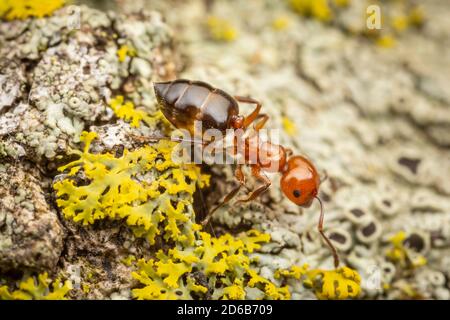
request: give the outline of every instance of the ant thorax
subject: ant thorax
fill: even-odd
[[[210,164],[228,164],[257,165],[266,171],[273,172],[279,172],[284,165],[286,156],[284,148],[274,142],[278,140],[278,136],[266,130],[255,130],[252,128],[247,130],[239,129],[229,129],[224,133],[214,129],[202,131],[203,135],[199,134],[191,138],[185,134],[183,137],[177,136],[180,142],[179,148],[183,148],[183,162],[199,164],[203,163]]]

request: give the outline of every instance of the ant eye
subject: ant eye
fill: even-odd
[[[301,194],[300,190],[294,190],[293,193],[294,197],[298,198],[298,196],[299,198]]]

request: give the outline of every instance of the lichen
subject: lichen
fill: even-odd
[[[22,19],[26,19],[30,17],[34,17],[41,18],[47,16],[51,14],[56,10],[63,6],[67,1],[65,0],[41,0],[37,1],[33,0],[2,0],[0,3],[0,17],[7,20]]]
[[[321,21],[326,22],[331,21],[333,17],[332,11],[328,2],[328,0],[290,0],[290,4],[293,9],[300,14],[309,17],[313,17]]]
[[[425,19],[425,15],[422,8],[414,3],[410,4],[406,4],[402,1],[386,1],[387,3],[380,3],[376,1],[373,3],[362,1],[351,2],[350,0],[288,0],[291,9],[302,17],[310,18],[325,23],[337,22],[347,31],[352,34],[357,34],[364,35],[373,40],[379,46],[385,48],[390,48],[395,46],[395,35],[398,35],[413,27],[421,27],[424,23]],[[379,7],[383,7],[383,18],[374,16],[378,13],[363,14],[371,5],[375,5]],[[382,21],[383,28],[368,28],[366,21],[373,19]],[[359,18],[351,17],[349,13],[358,14]],[[384,9],[389,3],[389,10]]]
[[[6,285],[0,287],[0,300],[67,300],[66,296],[72,288],[70,281],[66,280],[63,284],[60,279],[52,280],[48,278],[48,273],[38,274],[37,278],[32,276],[20,282],[15,290],[10,291]]]
[[[261,243],[269,242],[270,238],[269,234],[263,234],[255,229],[235,238],[228,233],[216,239],[206,232],[198,232],[195,246],[185,247],[175,247],[166,253],[161,250],[156,254],[156,259],[145,260],[141,259],[138,263],[139,270],[133,273],[133,277],[144,287],[133,289],[133,296],[138,299],[186,299],[211,297],[213,299],[246,299],[248,288],[257,288],[265,299],[287,299],[291,296],[287,287],[280,287],[271,281],[261,276],[257,270],[252,266],[253,260],[249,255],[261,247]]]
[[[122,45],[117,51],[117,55],[120,62],[124,62],[126,59],[126,57],[134,57],[136,56],[136,52],[134,49],[127,45]]]
[[[291,136],[295,136],[298,132],[298,130],[294,122],[293,122],[287,117],[283,117],[282,119],[282,123],[284,131],[289,135]]]
[[[237,30],[228,20],[214,16],[210,16],[207,20],[207,24],[210,36],[215,40],[218,41],[230,42],[235,40],[238,34]]]
[[[279,16],[272,21],[272,27],[277,31],[282,31],[288,28],[290,24],[290,21],[288,17],[284,16]]]
[[[38,169],[27,163],[13,164],[6,161],[0,165],[0,271],[6,271],[20,269],[25,269],[39,272],[55,268],[63,249],[64,231],[59,221],[57,213],[49,204],[45,196],[48,181]]]
[[[419,254],[414,254],[411,249],[407,248],[405,245],[405,240],[407,239],[407,235],[405,231],[400,231],[388,239],[392,247],[386,251],[386,257],[391,261],[400,265],[401,267],[415,269],[423,266],[427,264],[427,259],[423,256]]]
[[[291,278],[297,280],[301,280],[305,287],[312,290],[318,299],[335,299],[339,300],[358,297],[361,291],[361,277],[356,271],[347,267],[343,267],[333,270],[309,269],[309,266],[306,264],[302,266],[293,266],[288,270],[280,270],[276,273],[276,277],[280,277]]]
[[[161,234],[167,241],[172,240],[188,244],[192,244],[194,240],[194,231],[197,227],[193,221],[192,196],[198,184],[201,188],[208,183],[208,176],[202,175],[199,168],[194,165],[183,165],[175,164],[171,159],[174,143],[164,140],[153,146],[148,145],[133,151],[125,150],[122,156],[118,158],[109,153],[101,154],[93,154],[88,151],[92,141],[97,135],[92,132],[83,132],[80,139],[85,145],[83,151],[73,150],[73,154],[80,158],[58,169],[62,172],[66,172],[65,177],[53,185],[57,196],[57,204],[66,218],[88,225],[105,218],[116,219],[125,219],[126,223],[132,228],[136,235],[146,237],[151,244],[155,244],[155,237]],[[82,183],[78,174],[83,174],[85,178]],[[153,179],[145,180],[149,176],[153,176]]]
[[[160,111],[155,114],[156,115],[150,116],[145,110],[137,110],[132,102],[128,101],[124,102],[124,96],[118,96],[110,101],[109,105],[112,109],[117,117],[125,121],[130,123],[132,127],[137,128],[139,127],[142,121],[149,126],[152,127],[159,121],[161,121],[164,117]]]

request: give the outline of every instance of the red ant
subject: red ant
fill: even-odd
[[[155,83],[154,87],[157,100],[165,117],[178,129],[185,129],[194,135],[194,121],[201,121],[203,130],[214,128],[224,133],[228,129],[247,129],[252,123],[256,134],[244,138],[243,145],[243,150],[238,151],[244,156],[245,164],[250,165],[253,176],[262,182],[261,186],[249,193],[247,197],[238,202],[247,202],[255,199],[270,187],[271,181],[263,172],[281,172],[281,189],[288,199],[297,205],[308,208],[314,199],[318,199],[320,206],[320,216],[318,224],[318,231],[326,242],[333,254],[335,268],[339,266],[339,259],[335,248],[323,231],[323,223],[324,215],[322,202],[318,196],[318,190],[321,182],[317,171],[312,163],[302,156],[291,156],[292,152],[282,146],[268,142],[260,142],[258,132],[268,120],[268,116],[260,113],[261,103],[251,98],[236,96],[234,98],[225,92],[204,82],[179,79],[179,80]],[[202,224],[206,224],[217,209],[231,200],[245,184],[245,178],[242,170],[243,164],[238,164],[234,175],[240,184],[230,192],[219,205],[209,212]],[[240,116],[238,102],[256,104],[255,109],[246,117]],[[256,161],[249,161],[252,154],[265,155],[261,157],[259,155]]]

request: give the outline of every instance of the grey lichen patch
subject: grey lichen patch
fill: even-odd
[[[2,23],[0,29],[0,64],[6,66],[0,73],[0,123],[5,125],[1,127],[2,155],[14,158],[24,156],[32,161],[40,164],[54,160],[57,155],[65,154],[69,147],[76,147],[80,133],[91,126],[114,121],[113,114],[107,103],[117,94],[128,95],[132,99],[136,106],[154,111],[155,100],[153,94],[151,81],[166,77],[172,77],[175,68],[171,58],[173,54],[170,29],[162,22],[161,16],[156,13],[150,13],[124,17],[110,13],[106,14],[86,7],[73,6],[69,8],[63,8],[49,18]],[[123,52],[124,46],[130,50]]]
[[[56,211],[48,205],[45,196],[45,191],[42,187],[43,178],[38,171],[26,164],[20,165],[1,164],[0,169],[0,270],[5,271],[13,269],[28,269],[40,271],[47,270],[53,270],[60,256],[63,245],[63,229],[59,222]]]
[[[114,22],[114,29],[117,34],[117,39],[118,51],[122,50],[127,53],[124,60],[119,63],[119,74],[125,80],[118,83],[113,83],[112,88],[117,89],[121,89],[134,104],[138,107],[144,106],[151,112],[155,112],[155,99],[153,93],[153,81],[159,81],[165,79],[171,79],[175,78],[176,67],[175,62],[179,53],[175,53],[173,42],[173,32],[163,20],[162,14],[156,12],[143,11],[138,13],[125,16],[117,16]]]
[[[6,152],[6,156],[15,159],[23,157],[35,162],[39,163],[46,159],[54,159],[57,153],[65,152],[69,144],[69,135],[65,134],[56,126],[52,126],[52,121],[48,122],[49,117],[56,120],[55,116],[61,116],[62,114],[53,113],[45,114],[40,112],[35,108],[27,104],[20,104],[15,108],[1,116],[0,117],[0,123],[4,123],[8,125],[0,130],[1,143],[7,146]]]
[[[19,65],[18,63],[12,60],[6,59],[2,59],[0,62],[0,92],[2,92],[0,95],[0,114],[5,112],[17,102],[24,93],[25,89],[26,80],[25,78],[24,67]]]
[[[92,122],[100,118],[105,112],[106,107],[103,100],[107,94],[107,81],[109,76],[106,61],[102,60],[102,52],[91,46],[71,40],[68,44],[65,43],[49,49],[44,55],[34,70],[30,95],[30,103],[38,108],[41,112],[47,116],[47,125],[56,127],[64,133],[71,135],[79,135],[80,127],[83,128],[83,121]]]

